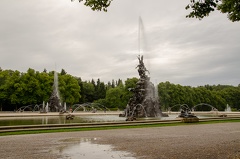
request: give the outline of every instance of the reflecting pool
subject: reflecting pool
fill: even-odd
[[[104,122],[119,122],[124,121],[127,119],[124,117],[120,117],[117,115],[78,115],[80,116],[76,116],[71,120],[67,120],[65,116],[35,116],[23,117],[25,116],[17,117],[0,117],[0,126],[5,126],[24,125],[38,125],[57,124],[61,124],[80,123],[85,123]],[[170,115],[169,117],[155,118],[147,118],[137,119],[140,120],[173,120],[175,119],[177,115]]]

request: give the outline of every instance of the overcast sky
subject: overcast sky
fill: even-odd
[[[184,9],[190,0],[114,0],[109,8],[107,13],[94,11],[80,3],[69,0],[0,0],[0,68],[5,69],[18,70],[25,73],[29,67],[41,72],[46,68],[48,72],[56,69],[59,73],[63,67],[68,74],[80,77],[84,80],[99,79],[105,82],[120,79],[126,80],[127,78],[138,77],[137,69],[134,68],[138,65],[137,57],[139,53],[138,45],[139,19],[141,16],[144,28],[145,29],[141,29],[141,49],[140,54],[144,56],[144,61],[147,68],[150,72],[152,82],[156,83],[168,81],[175,84],[195,86],[210,84],[225,84],[237,86],[240,82],[240,22],[233,23],[227,19],[227,15],[217,11],[202,20],[185,18],[188,12]]]

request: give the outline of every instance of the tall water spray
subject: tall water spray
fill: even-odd
[[[145,28],[144,23],[141,17],[142,16],[139,16],[138,29],[138,52],[139,56],[144,55],[146,66],[149,69],[147,70],[151,70],[150,65],[151,67],[150,63],[150,60],[148,60],[150,56],[149,53],[148,42]],[[149,77],[150,75],[149,71],[148,73],[147,71],[148,75]]]
[[[139,55],[138,57],[139,63],[136,68],[138,68],[138,73],[140,77],[137,83],[135,88],[131,88],[132,93],[133,91],[133,96],[129,99],[128,104],[127,103],[125,114],[121,114],[121,116],[127,116],[127,120],[134,120],[135,118],[148,117],[152,117],[161,116],[162,114],[158,100],[155,95],[156,95],[156,90],[153,83],[150,80],[149,73],[150,75],[150,73],[145,66],[144,62],[143,61],[143,55],[140,54],[143,52],[142,46],[145,46],[143,45],[144,39],[144,30],[143,23],[141,17],[139,17],[139,21],[138,42],[138,47]]]
[[[54,71],[54,78],[53,91],[50,97],[49,102],[49,108],[51,112],[59,112],[64,111],[62,106],[61,103],[59,92],[58,87],[58,75],[56,71]]]
[[[139,21],[138,42],[139,52],[139,56],[144,55],[145,58],[150,56],[149,53],[150,53],[148,47],[147,38],[145,29],[143,21],[140,15],[139,17]],[[157,81],[156,79],[155,86],[154,85],[152,81],[151,83],[151,76],[150,72],[151,72],[150,64],[150,60],[148,58],[146,61],[147,65],[146,65],[148,69],[146,72],[149,78],[149,81],[147,85],[148,94],[146,95],[150,98],[154,98],[154,100],[159,101],[158,92]]]
[[[54,72],[54,83],[53,88],[56,93],[56,96],[60,99],[59,91],[58,86],[58,74],[55,70]]]
[[[143,31],[144,29],[142,19],[139,15],[138,33],[138,51],[140,56],[141,56],[141,52],[144,52],[140,49],[142,49],[143,43],[142,45],[143,39],[142,41],[143,37]]]

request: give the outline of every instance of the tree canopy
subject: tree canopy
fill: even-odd
[[[84,3],[84,5],[90,7],[93,11],[97,10],[95,11],[102,11],[102,10],[106,12],[107,12],[107,9],[110,5],[112,0],[83,0],[86,1]],[[82,0],[77,0],[80,2],[84,1]],[[70,0],[73,1],[75,0]]]
[[[233,22],[239,21],[240,19],[240,0],[190,0],[190,3],[184,8],[188,10],[189,9],[191,10],[189,14],[185,17],[190,18],[197,18],[201,20],[203,18],[207,16],[209,16],[210,13],[216,10],[218,10],[222,13],[226,13],[228,16],[229,20],[230,20]],[[77,0],[80,2],[84,1],[84,5],[89,7],[94,11],[103,11],[107,12],[107,9],[110,5],[113,0]],[[73,1],[75,0],[70,0]]]
[[[191,3],[187,5],[185,9],[191,9],[192,11],[185,17],[190,18],[196,18],[201,19],[207,16],[212,12],[216,10],[218,10],[223,13],[227,13],[229,20],[233,21],[231,22],[239,21],[240,19],[240,0],[192,0],[189,2]]]
[[[124,110],[133,93],[131,90],[136,87],[136,83],[140,80],[136,77],[128,78],[125,82],[120,79],[110,81],[106,84],[99,79],[95,83],[95,80],[87,81],[82,81],[80,77],[75,77],[69,74],[64,74],[58,73],[59,91],[62,102],[66,102],[67,106],[72,106],[73,104],[92,103],[100,104],[113,110],[119,109]],[[0,69],[0,110],[7,111],[17,110],[22,106],[40,104],[44,102],[48,102],[50,96],[53,89],[52,87],[54,82],[54,71],[48,72],[40,72],[30,68],[26,72],[22,72],[10,70],[4,70]],[[191,108],[202,103],[205,103],[214,107],[221,111],[225,110],[227,103],[234,110],[240,110],[240,83],[238,86],[222,85],[208,85],[195,87],[187,86],[182,86],[178,84],[173,84],[167,81],[157,84],[158,89],[159,100],[162,110],[167,110],[170,108],[174,108],[170,110],[176,111],[180,108],[174,106],[176,105],[186,104]],[[198,110],[211,110],[210,107],[198,107]]]

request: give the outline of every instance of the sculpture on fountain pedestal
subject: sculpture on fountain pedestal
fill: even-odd
[[[137,67],[135,68],[138,68],[138,72],[140,77],[137,83],[135,88],[130,89],[133,93],[133,95],[129,100],[125,110],[125,114],[122,116],[126,116],[128,118],[125,120],[133,120],[137,118],[148,117],[153,117],[160,116],[162,113],[160,109],[160,105],[159,104],[157,95],[155,93],[155,88],[152,82],[150,82],[150,77],[147,76],[146,72],[150,73],[149,72],[146,68],[143,61],[143,56],[138,56],[139,63]]]

